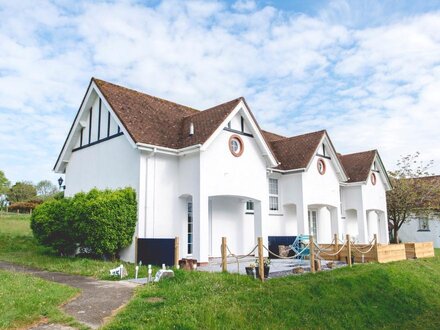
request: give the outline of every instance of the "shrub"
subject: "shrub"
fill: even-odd
[[[57,251],[62,255],[72,255],[75,251],[77,247],[75,231],[73,228],[73,224],[71,203],[71,199],[62,199],[60,200],[50,200],[45,202],[36,208],[31,217],[31,228],[35,237],[40,244],[51,247]]]
[[[137,207],[136,196],[134,190],[129,188],[113,191],[109,190],[101,191],[94,189],[87,194],[77,194],[73,199],[73,208],[75,211],[75,228],[79,236],[79,244],[81,248],[94,254],[114,258],[119,250],[127,246],[131,243],[134,234],[137,216]]]
[[[89,254],[114,258],[119,250],[127,246],[131,243],[134,234],[137,216],[137,205],[135,191],[130,188],[126,188],[113,191],[109,190],[100,191],[95,188],[88,193],[78,193],[72,198],[55,199],[46,201],[35,210],[31,220],[31,225],[34,235],[41,244],[52,247],[62,254],[71,254],[78,246],[81,251]]]
[[[36,200],[30,200],[32,201],[22,202],[16,202],[11,204],[8,208],[9,211],[12,212],[16,212],[18,209],[18,212],[23,213],[29,213],[33,210],[40,204],[43,202]]]

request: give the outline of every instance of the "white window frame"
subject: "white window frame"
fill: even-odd
[[[187,206],[187,255],[192,257],[194,245],[194,231],[193,210],[193,203],[188,201]]]
[[[268,183],[269,187],[269,211],[272,213],[279,213],[280,211],[280,203],[279,184],[279,180],[276,178],[269,178]],[[271,183],[272,183],[275,182],[276,184],[276,192],[272,192],[271,186],[272,187]],[[272,200],[276,200],[276,207],[277,208],[272,208],[272,205],[275,205],[273,202],[272,204]]]
[[[421,218],[419,219],[418,220],[418,231],[430,231],[429,224],[429,219],[425,218]]]

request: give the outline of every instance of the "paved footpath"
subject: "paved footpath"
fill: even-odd
[[[104,324],[106,318],[112,316],[114,312],[125,305],[131,298],[137,284],[125,281],[104,281],[82,276],[65,274],[56,272],[50,272],[0,261],[0,269],[30,274],[46,280],[64,284],[81,289],[80,295],[63,306],[62,309],[78,321],[93,329],[98,328]],[[31,329],[69,329],[69,327],[65,327],[58,325],[41,325]]]

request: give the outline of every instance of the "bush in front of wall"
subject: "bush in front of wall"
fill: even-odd
[[[59,200],[49,200],[38,206],[34,211],[31,218],[31,228],[36,239],[41,244],[52,248],[62,255],[70,255],[74,254],[77,247],[75,232],[72,228],[73,227],[71,203],[70,199],[63,199]]]
[[[52,247],[61,254],[70,254],[79,248],[80,252],[94,256],[114,258],[121,249],[130,245],[134,234],[137,216],[137,204],[135,191],[131,188],[101,191],[94,189],[87,193],[78,193],[73,197],[47,201],[36,208],[31,218],[31,225],[34,235],[41,244]]]
[[[79,245],[82,250],[96,255],[108,257],[113,259],[121,249],[128,246],[132,241],[135,229],[137,214],[137,208],[136,195],[134,190],[129,188],[114,191],[108,190],[101,191],[94,189],[86,194],[76,194],[72,200],[73,208],[76,212],[74,225],[79,236]]]

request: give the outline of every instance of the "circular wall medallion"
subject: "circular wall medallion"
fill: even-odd
[[[319,158],[317,162],[317,166],[318,172],[322,175],[324,175],[326,171],[326,165],[323,159],[321,158],[320,159]]]
[[[229,148],[231,153],[236,157],[237,157],[241,156],[244,150],[244,145],[242,139],[237,135],[232,135],[229,139]]]
[[[377,179],[375,173],[371,173],[371,181],[372,185],[376,185]]]

